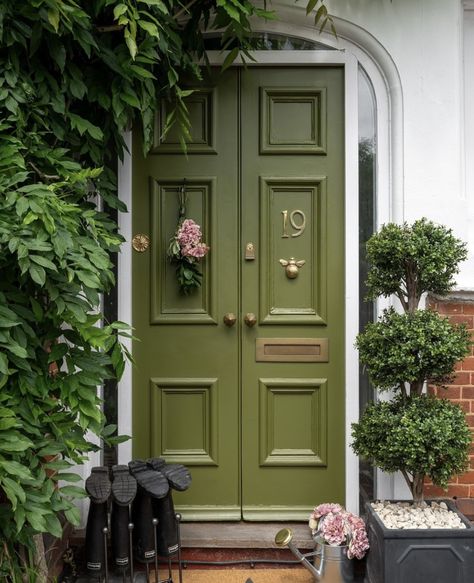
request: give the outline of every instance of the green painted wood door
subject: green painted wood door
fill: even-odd
[[[194,139],[184,157],[173,133],[160,142],[160,129],[166,112],[162,111],[156,121],[156,145],[145,159],[137,135],[134,141],[133,194],[133,232],[149,234],[152,246],[143,253],[134,252],[132,280],[134,333],[141,340],[134,343],[133,412],[134,455],[142,457],[158,456],[190,466],[193,477],[192,489],[175,497],[186,520],[235,520],[304,519],[313,505],[326,500],[344,502],[344,178],[343,69],[307,67],[281,68],[252,67],[245,70],[229,69],[216,83],[211,79],[188,99]],[[203,286],[188,297],[179,294],[173,267],[166,259],[166,248],[176,226],[179,190],[185,178],[188,194],[188,215],[203,226],[204,239],[212,248],[203,263]],[[226,313],[236,314],[236,324],[228,328],[222,320]]]

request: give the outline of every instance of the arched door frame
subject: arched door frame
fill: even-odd
[[[358,67],[364,69],[373,86],[376,103],[377,121],[377,165],[376,224],[380,225],[390,220],[403,221],[403,105],[400,78],[394,62],[380,43],[367,31],[342,19],[334,18],[338,35],[338,39],[328,34],[321,34],[309,24],[301,7],[278,6],[279,2],[274,2],[282,21],[268,22],[263,27],[261,21],[253,23],[255,32],[275,33],[321,42],[329,46],[333,50],[277,51],[255,51],[256,65],[271,66],[301,64],[318,66],[341,65],[345,71],[345,297],[345,380],[346,384],[345,415],[346,451],[345,455],[346,487],[346,507],[357,513],[359,504],[359,482],[358,459],[350,447],[351,424],[359,418],[358,355],[354,347],[354,341],[359,329],[358,315],[359,303],[358,282],[359,278],[358,235]],[[130,277],[132,260],[131,242],[132,234],[132,157],[128,152],[119,167],[119,195],[128,207],[128,213],[121,213],[119,219],[120,230],[125,239],[118,261],[118,318],[123,321],[132,322],[132,302]],[[132,368],[128,363],[118,389],[118,425],[120,434],[132,434]],[[388,476],[378,475],[377,495],[390,496],[393,491],[393,481]],[[132,451],[131,441],[119,445],[119,463],[125,463],[131,459]],[[208,52],[211,64],[221,64],[227,54],[217,51]],[[131,153],[131,132],[126,132],[125,140]]]

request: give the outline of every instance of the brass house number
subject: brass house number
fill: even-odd
[[[297,209],[290,212],[286,210],[281,211],[282,217],[282,238],[289,238],[290,236],[288,233],[289,225],[294,232],[291,233],[291,237],[298,237],[302,235],[306,227],[306,216],[302,210]]]

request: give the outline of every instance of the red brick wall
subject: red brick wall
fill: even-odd
[[[448,398],[462,407],[466,414],[466,419],[471,428],[473,436],[473,442],[470,453],[470,469],[466,473],[454,477],[449,485],[447,493],[443,490],[429,483],[425,487],[425,493],[427,497],[443,497],[474,498],[474,344],[471,348],[471,354],[456,366],[456,374],[453,383],[447,390],[430,387],[430,391],[443,397]],[[430,299],[427,306],[436,310],[442,315],[448,316],[452,323],[465,323],[470,331],[474,341],[474,301],[447,301],[435,299]]]

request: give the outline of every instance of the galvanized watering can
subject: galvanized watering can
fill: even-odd
[[[283,547],[287,546],[298,559],[302,565],[308,569],[316,580],[322,583],[352,583],[354,579],[353,561],[347,558],[347,546],[332,546],[316,541],[315,551],[310,553],[302,554],[298,549],[292,539],[294,534],[290,529],[286,528],[279,531],[275,537],[275,542],[278,546]]]

